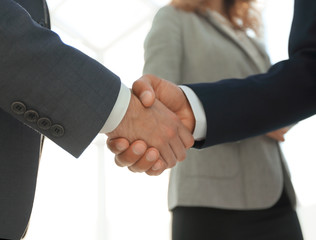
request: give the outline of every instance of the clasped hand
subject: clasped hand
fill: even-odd
[[[132,172],[145,172],[150,175],[158,175],[166,169],[175,166],[177,162],[185,160],[186,154],[186,150],[192,146],[194,142],[192,134],[195,124],[195,119],[191,107],[181,89],[175,85],[171,83],[151,75],[145,75],[133,84],[133,91],[130,103],[126,113],[123,119],[117,128],[112,132],[107,134],[108,138],[107,144],[109,148],[115,154],[115,161],[117,165],[122,167],[127,166]]]

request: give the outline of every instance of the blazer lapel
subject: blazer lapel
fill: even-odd
[[[228,39],[234,43],[238,48],[246,54],[246,55],[251,61],[258,72],[262,72],[262,66],[258,66],[257,62],[249,52],[249,49],[244,46],[244,45],[240,43],[239,39],[230,31],[220,24],[214,17],[210,11],[208,11],[204,14],[200,14],[201,16],[205,18],[208,23],[210,24]],[[259,44],[249,37],[248,38],[262,56],[266,59],[267,59],[267,57],[265,53],[265,51]],[[267,64],[268,66],[271,64]]]

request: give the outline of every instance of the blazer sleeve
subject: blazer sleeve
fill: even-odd
[[[179,15],[179,11],[174,8],[175,7],[167,6],[160,9],[155,16],[153,21],[152,26],[145,40],[144,45],[144,56],[145,62],[143,70],[143,74],[152,74],[165,79],[173,82],[179,84],[181,80],[181,70],[182,48],[181,25]]]
[[[121,83],[119,77],[97,62],[79,51],[63,43],[58,35],[34,22],[28,13],[21,6],[10,0],[1,0],[0,9],[0,107],[14,117],[52,140],[74,156],[78,157],[96,136],[106,121],[116,101],[120,88]]]
[[[264,133],[296,122],[315,114],[316,112],[316,2],[313,0],[296,0],[294,10],[294,17],[289,42],[289,59],[278,63],[271,67],[269,71],[265,74],[251,76],[245,79],[233,79],[223,80],[216,83],[209,83],[193,84],[187,85],[193,89],[200,99],[205,109],[207,120],[207,135],[205,141],[195,143],[197,147],[205,147],[226,142],[234,141]]]

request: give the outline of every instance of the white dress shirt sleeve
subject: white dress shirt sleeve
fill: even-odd
[[[101,133],[108,133],[113,131],[120,123],[125,115],[129,105],[131,97],[131,93],[130,89],[126,87],[122,82],[121,85],[117,100],[109,116],[100,132]]]
[[[186,96],[191,106],[196,121],[195,128],[193,134],[194,140],[199,141],[205,139],[207,131],[207,123],[204,108],[200,100],[192,89],[186,86],[181,85],[178,87],[180,87]]]

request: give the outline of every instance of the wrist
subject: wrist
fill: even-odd
[[[133,120],[137,118],[138,113],[137,109],[138,105],[142,105],[134,94],[131,94],[129,103],[127,108],[125,114],[120,122],[114,130],[105,134],[109,135],[107,136],[114,135],[123,136],[124,132],[122,132],[122,129],[131,129],[133,126]]]
[[[118,126],[126,114],[127,108],[129,107],[131,95],[131,90],[128,88],[122,83],[121,82],[121,87],[115,104],[113,107],[111,112],[103,126],[101,130],[100,129],[100,133],[108,133],[114,131]]]

